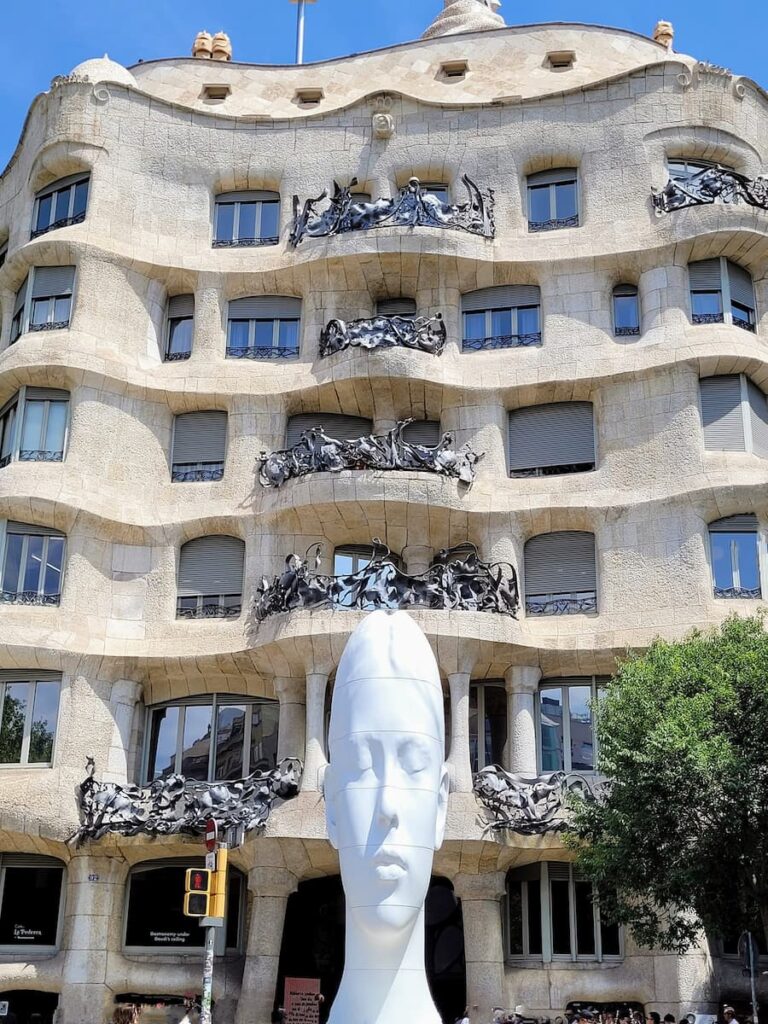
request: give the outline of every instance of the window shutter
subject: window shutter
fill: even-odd
[[[34,536],[64,537],[66,535],[58,530],[38,525],[22,523],[17,521],[7,521],[6,528],[7,534]]]
[[[300,441],[302,432],[321,426],[326,434],[337,440],[353,440],[371,434],[373,429],[373,424],[371,420],[359,417],[322,413],[299,414],[289,418],[286,431],[286,448],[291,448]]]
[[[69,391],[58,389],[48,388],[26,387],[25,399],[31,400],[69,401],[70,395]]]
[[[195,306],[194,294],[184,294],[170,297],[168,303],[168,315],[169,319],[190,318],[194,316]]]
[[[565,531],[540,535],[529,540],[525,546],[525,591],[527,596],[596,591],[595,543],[593,533]]]
[[[750,274],[743,268],[727,260],[727,271],[732,300],[754,311],[755,305],[753,283]]]
[[[40,199],[46,197],[54,192],[80,182],[87,181],[90,176],[90,172],[84,172],[71,175],[58,179],[36,193],[35,199]]]
[[[73,289],[74,276],[75,270],[74,266],[65,266],[63,267],[37,267],[34,272],[32,294],[33,298],[43,298],[71,294]]]
[[[700,380],[700,391],[705,450],[745,451],[744,427],[741,402],[741,377],[737,374],[710,377]]]
[[[380,316],[412,316],[416,314],[417,310],[417,305],[413,298],[399,298],[382,300],[377,303],[377,314]]]
[[[571,402],[529,407],[509,412],[509,471],[595,462],[593,408],[590,402]]]
[[[720,291],[722,287],[721,278],[721,267],[719,257],[688,264],[690,287],[692,291]]]
[[[49,681],[60,681],[62,677],[61,672],[35,669],[28,670],[0,669],[0,682],[26,682]]]
[[[222,411],[204,411],[183,414],[175,416],[172,462],[178,464],[204,462],[224,462],[226,453],[227,413]]]
[[[619,297],[638,296],[638,290],[637,286],[629,284],[618,284],[613,290],[613,295]]]
[[[758,527],[758,522],[755,514],[737,514],[710,523],[708,528],[710,533],[726,533],[739,532],[748,533],[755,532]]]
[[[278,192],[267,190],[247,190],[245,191],[236,191],[219,194],[216,198],[216,203],[246,202],[267,201],[279,201],[280,196]]]
[[[548,862],[548,872],[550,881],[570,881],[571,874],[570,871],[570,864],[566,862]]]
[[[242,540],[229,536],[215,535],[203,537],[190,541],[181,548],[179,561],[178,596],[194,596],[242,593],[245,545]]]
[[[31,854],[9,854],[5,853],[0,856],[0,862],[4,868],[58,868],[63,870],[65,866],[62,861],[50,856]]]
[[[548,170],[529,175],[527,179],[529,186],[536,186],[550,184],[555,184],[575,181],[577,177],[577,170],[574,168],[563,168],[559,169]]]
[[[441,438],[440,421],[414,421],[405,427],[402,434],[403,439],[409,443],[432,447],[437,446]]]
[[[481,289],[462,295],[462,312],[468,312],[510,308],[521,306],[540,305],[540,291],[539,286],[508,285]]]
[[[27,276],[16,294],[13,311],[14,318],[23,307],[25,302],[28,282],[29,278]]]
[[[749,401],[754,454],[764,457],[768,457],[768,397],[749,379],[747,383]]]
[[[229,301],[229,319],[262,319],[299,318],[301,314],[301,300],[293,297],[283,296],[252,296]]]

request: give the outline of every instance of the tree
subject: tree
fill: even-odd
[[[747,929],[768,936],[768,639],[761,616],[732,618],[711,633],[694,632],[682,641],[670,643],[657,639],[644,654],[629,654],[595,708],[599,750],[598,769],[609,781],[604,800],[576,802],[566,842],[577,853],[577,863],[592,883],[603,914],[614,922],[627,925],[640,943],[682,953],[697,941],[702,924],[709,935],[734,936]]]

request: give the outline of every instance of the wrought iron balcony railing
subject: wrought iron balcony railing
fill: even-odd
[[[249,237],[233,239],[214,239],[212,243],[212,248],[238,248],[243,247],[248,248],[275,245],[279,243],[279,236],[265,236],[263,237]]]
[[[170,352],[166,353],[164,360],[168,362],[177,361],[181,361],[189,359],[191,355],[191,349],[189,350],[174,352]]]
[[[181,464],[172,464],[172,482],[214,482],[219,481],[223,478],[224,470],[224,462],[208,462]]]
[[[692,313],[692,322],[695,324],[715,324],[724,323],[724,315],[721,311],[720,313]]]
[[[752,179],[720,166],[702,168],[685,180],[671,178],[663,188],[652,190],[652,200],[657,216],[685,208],[718,203],[730,205],[745,204],[768,211],[768,177],[762,176]]]
[[[472,339],[463,339],[462,346],[463,351],[473,351],[503,349],[515,347],[527,347],[540,345],[542,338],[541,332],[493,336],[484,338]]]
[[[594,591],[563,594],[535,595],[527,596],[525,602],[527,615],[534,616],[584,614],[594,613],[597,609],[596,595]]]
[[[256,360],[287,359],[297,358],[299,354],[299,348],[294,346],[288,347],[254,346],[250,347],[242,347],[226,346],[226,357],[231,358],[249,359]]]
[[[614,330],[614,336],[619,337],[623,337],[640,336],[640,326],[633,326],[631,327],[616,327]]]
[[[0,602],[7,604],[14,604],[30,606],[58,606],[60,603],[60,594],[45,594],[34,591],[14,591],[2,590],[0,593]]]
[[[225,595],[205,595],[194,597],[177,597],[177,618],[186,619],[234,618],[240,615],[242,608],[242,594],[229,594]]]
[[[44,227],[31,232],[30,239],[33,240],[53,230],[60,228],[79,224],[84,222],[85,216],[85,211],[70,217],[62,218]]]
[[[70,324],[70,319],[65,320],[41,323],[39,324],[29,323],[28,328],[28,332],[36,332],[49,331],[63,329],[67,329]]]
[[[63,451],[51,450],[36,450],[20,449],[19,454],[19,461],[30,462],[63,462]]]
[[[487,826],[487,831],[510,831],[525,835],[541,835],[564,830],[567,826],[568,799],[572,794],[588,800],[600,799],[605,790],[606,783],[603,777],[560,771],[535,776],[510,773],[497,765],[489,765],[474,775],[473,784],[474,791],[492,817]]]
[[[595,462],[590,463],[572,464],[529,468],[512,470],[509,475],[513,478],[526,478],[543,477],[568,474],[573,473],[588,472],[595,469]]]
[[[423,351],[435,355],[442,354],[446,341],[446,330],[441,313],[431,317],[379,316],[351,321],[332,319],[321,332],[319,351],[320,357],[326,357],[351,347],[357,347],[370,350],[379,348],[400,347]]]
[[[562,218],[554,218],[543,221],[528,221],[528,227],[530,232],[541,232],[579,226],[579,218],[578,213],[570,216]]]
[[[736,587],[724,588],[715,586],[714,591],[714,596],[719,599],[762,599],[762,594],[761,587],[754,588]]]

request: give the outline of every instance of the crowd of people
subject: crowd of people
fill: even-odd
[[[610,1008],[586,1005],[569,1007],[562,1016],[533,1018],[529,1016],[526,1008],[519,1006],[511,1011],[501,1008],[494,1008],[491,1024],[753,1024],[751,1016],[739,1021],[732,1006],[724,1005],[720,1014],[698,1014],[690,1013],[681,1017],[679,1021],[672,1013],[661,1014],[653,1010],[646,1014],[643,1010],[622,1006]],[[462,1018],[458,1018],[456,1024],[470,1024],[470,1015],[468,1009]]]

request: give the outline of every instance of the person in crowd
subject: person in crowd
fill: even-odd
[[[663,1020],[664,1024],[676,1024],[676,1019],[674,1015],[670,1013],[664,1015]]]
[[[729,1005],[725,1005],[723,1009],[723,1016],[726,1024],[739,1024],[738,1020],[737,1020],[735,1011],[733,1007]]]
[[[648,1024],[661,1024],[661,1017],[659,1013],[655,1011],[651,1011],[648,1015]]]

